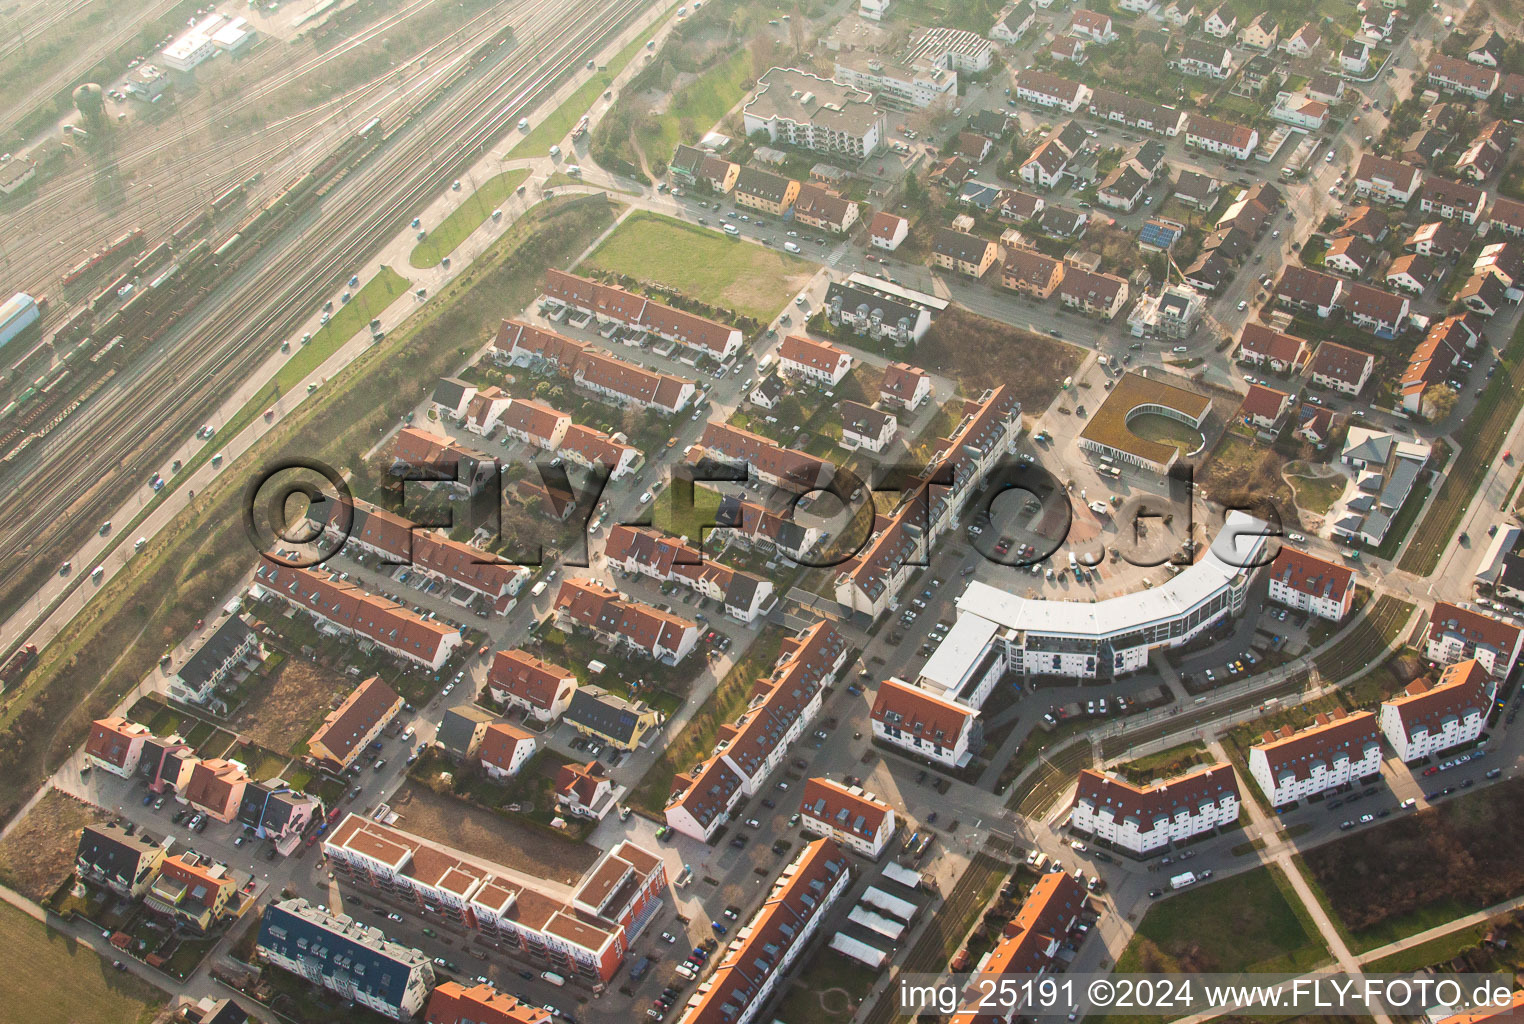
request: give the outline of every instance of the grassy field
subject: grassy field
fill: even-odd
[[[937,318],[917,347],[914,362],[929,371],[954,378],[965,397],[977,398],[984,390],[1001,385],[1008,387],[1030,416],[1042,412],[1060,391],[1063,380],[1074,372],[1082,360],[1085,351],[1058,340],[976,315],[952,305]]]
[[[1310,883],[1347,935],[1352,952],[1366,952],[1524,894],[1524,865],[1516,855],[1524,828],[1514,810],[1524,792],[1524,780],[1511,779],[1448,799],[1431,808],[1409,814],[1308,850],[1300,856]]]
[[[629,803],[657,815],[664,808],[676,775],[691,768],[711,751],[721,726],[735,718],[745,706],[755,680],[769,673],[778,655],[783,634],[779,629],[768,629],[760,635],[742,659],[735,664],[645,774],[630,795]]]
[[[424,269],[435,267],[489,218],[493,210],[514,194],[515,189],[529,176],[528,168],[518,168],[498,174],[479,187],[457,207],[412,250],[408,261],[414,268]]]
[[[1441,936],[1375,960],[1365,965],[1366,969],[1374,973],[1401,973],[1420,970],[1431,965],[1448,962],[1460,953],[1477,945],[1487,935],[1489,928],[1486,923],[1461,928]]]
[[[1341,475],[1314,478],[1288,473],[1288,478],[1294,489],[1298,506],[1309,512],[1321,515],[1326,513],[1343,492],[1348,479]]]
[[[1150,907],[1134,937],[1117,961],[1117,972],[1203,973],[1208,972],[1297,972],[1307,970],[1326,959],[1329,952],[1277,866],[1271,865],[1174,895]]]
[[[298,453],[339,466],[349,466],[397,416],[426,397],[438,377],[451,372],[503,316],[515,315],[537,292],[546,266],[568,267],[576,255],[613,222],[619,208],[601,200],[561,199],[531,209],[482,257],[379,345],[371,346],[316,395],[259,440],[252,450],[198,494],[195,502],[94,598],[89,616],[79,616],[48,647],[24,684],[9,691],[0,721],[0,812],[9,815],[84,738],[92,719],[105,715],[157,662],[165,647],[179,641],[247,572],[252,556],[242,532],[241,510],[250,468]]]
[[[806,964],[789,986],[777,1015],[792,1024],[833,1024],[850,1018],[871,990],[878,976],[864,965],[822,947]]]
[[[1451,465],[1436,498],[1428,504],[1423,519],[1415,529],[1398,565],[1399,569],[1421,575],[1432,573],[1479,485],[1493,463],[1524,401],[1524,324],[1520,324],[1501,358],[1504,371],[1491,381],[1458,431],[1459,448],[1466,456]]]
[[[287,663],[270,683],[261,689],[238,713],[232,724],[244,735],[272,750],[297,754],[333,705],[353,688],[347,681],[308,662],[296,660]]]
[[[599,70],[570,96],[546,119],[533,127],[509,152],[509,158],[526,158],[547,156],[550,146],[560,141],[590,109],[604,91],[608,90],[614,80],[674,13],[670,11],[620,51],[611,62]]]
[[[7,952],[7,969],[0,973],[0,1003],[4,1020],[29,1024],[144,1024],[152,1020],[163,1001],[162,994],[129,973],[116,971],[94,952],[7,905],[0,905],[0,944]]]
[[[678,144],[694,142],[717,123],[744,97],[744,82],[749,81],[752,69],[750,53],[744,48],[739,48],[730,58],[704,72],[698,79],[675,92],[663,112],[643,122],[636,130],[636,141],[649,160],[669,160]]]
[[[676,486],[665,489],[653,505],[652,521],[655,528],[673,536],[687,537],[692,544],[698,545],[704,537],[714,536],[717,531],[712,527],[706,531],[702,528],[702,524],[715,522],[717,510],[723,497],[720,492],[701,485],[694,484],[692,505],[687,508],[678,508],[674,496],[680,488]]]
[[[1202,434],[1188,425],[1159,415],[1144,414],[1133,418],[1128,423],[1128,428],[1136,435],[1144,439],[1175,446],[1183,456],[1188,455],[1200,448],[1203,443]]]
[[[84,825],[103,823],[109,815],[55,789],[50,789],[19,824],[0,843],[0,882],[34,901],[42,901],[73,871],[78,840]]]
[[[710,305],[727,308],[762,322],[769,321],[817,270],[815,265],[799,258],[731,238],[723,234],[644,210],[630,214],[621,225],[590,254],[580,268],[609,271],[664,285]]]

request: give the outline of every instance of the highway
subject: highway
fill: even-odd
[[[6,529],[0,540],[0,563],[14,571],[28,565],[33,584],[56,567],[59,554],[99,525],[98,517],[120,500],[127,481],[155,465],[159,448],[192,435],[217,397],[236,386],[267,353],[271,339],[283,337],[407,220],[429,196],[445,187],[462,162],[474,158],[610,30],[643,5],[627,0],[612,7],[586,2],[565,9],[545,2],[525,6],[515,24],[516,45],[496,50],[473,75],[427,113],[416,118],[333,190],[285,243],[272,246],[215,297],[185,319],[151,356],[142,360],[29,454],[32,463],[10,480],[0,510]]]

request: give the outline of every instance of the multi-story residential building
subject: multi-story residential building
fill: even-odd
[[[791,865],[782,872],[757,913],[739,933],[739,937],[719,956],[714,973],[696,990],[679,1014],[676,1024],[751,1024],[781,988],[791,968],[851,882],[850,864],[841,849],[829,839],[820,839],[805,845]]]
[[[1318,795],[1337,787],[1375,777],[1379,774],[1381,759],[1380,735],[1376,715],[1370,712],[1347,713],[1340,707],[1331,715],[1319,714],[1312,725],[1299,731],[1285,725],[1278,733],[1266,733],[1260,742],[1251,746],[1249,754],[1250,774],[1274,807],[1281,808],[1290,803]]]
[[[947,228],[939,228],[934,236],[931,260],[933,266],[953,270],[964,275],[978,279],[994,264],[1001,250],[995,242],[973,235]]]
[[[1351,608],[1355,589],[1354,572],[1346,566],[1325,560],[1283,544],[1268,571],[1270,599],[1298,610],[1305,611],[1335,622],[1342,620]]]
[[[85,746],[86,759],[90,765],[124,778],[130,777],[137,769],[147,740],[154,734],[147,727],[118,716],[112,716],[94,721]]]
[[[975,969],[976,978],[1035,977],[1065,970],[1068,965],[1065,947],[1081,917],[1090,908],[1086,888],[1063,870],[1045,873],[1032,887],[1016,916],[1006,926],[999,941],[980,960]],[[992,1011],[988,999],[974,986],[964,994],[968,1000],[964,1008],[948,1018],[950,1024],[1010,1024],[1020,1018],[1019,1006],[1004,1005]]]
[[[1474,227],[1482,218],[1487,207],[1488,193],[1484,190],[1468,184],[1431,176],[1426,179],[1420,191],[1420,210],[1426,213],[1433,213],[1445,220],[1457,220]]]
[[[470,495],[478,493],[483,485],[498,475],[498,467],[492,456],[464,445],[447,436],[412,427],[403,427],[393,438],[390,445],[392,475],[434,480],[449,480],[457,492]],[[441,477],[439,473],[451,473],[452,477]]]
[[[299,898],[271,904],[264,912],[256,951],[267,963],[296,975],[368,1009],[395,1020],[410,1020],[421,1011],[436,978],[430,957],[420,951],[391,941],[378,929],[344,916],[329,913]]]
[[[521,865],[512,873],[491,862],[458,855],[417,836],[350,814],[326,835],[323,847],[332,868],[349,883],[374,887],[392,900],[415,903],[425,912],[453,922],[563,975],[575,975],[594,984],[608,981],[621,967],[632,943],[661,908],[668,885],[662,858],[628,841],[613,847],[578,883],[569,901],[548,886],[539,889]]]
[[[445,710],[435,735],[434,745],[436,749],[458,761],[468,763],[474,760],[489,725],[496,721],[498,715],[474,704],[462,704]]]
[[[1351,323],[1360,328],[1384,338],[1393,338],[1407,325],[1412,303],[1407,296],[1394,294],[1358,281],[1353,281],[1346,284],[1343,290],[1341,304]]]
[[[1225,39],[1235,34],[1237,29],[1237,17],[1224,5],[1220,5],[1205,17],[1202,28],[1207,34],[1219,39]]]
[[[780,217],[792,208],[802,186],[800,182],[759,168],[745,167],[741,171],[732,194],[736,204]]]
[[[872,291],[854,283],[833,281],[828,285],[823,310],[832,324],[875,339],[886,339],[901,345],[918,342],[930,327],[932,320],[931,311],[925,307]]]
[[[1424,635],[1424,656],[1439,665],[1450,665],[1468,659],[1474,659],[1498,679],[1505,679],[1516,665],[1524,638],[1524,630],[1494,617],[1447,602],[1436,602]]]
[[[145,738],[138,767],[138,775],[144,779],[149,791],[156,794],[179,793],[188,784],[191,773],[199,760],[193,749],[178,736],[165,738],[151,737]]]
[[[1091,769],[1081,770],[1070,818],[1071,827],[1136,855],[1143,855],[1221,828],[1236,825],[1240,812],[1240,798],[1236,776],[1230,763],[1222,762],[1200,767],[1173,779],[1140,786]]]
[[[511,994],[497,991],[490,983],[477,983],[470,987],[455,981],[445,981],[435,987],[429,997],[424,1016],[425,1024],[552,1024],[553,1018],[550,1011],[519,999]]]
[[[1008,289],[1019,291],[1035,299],[1044,300],[1050,297],[1062,282],[1066,265],[1061,261],[1031,250],[1013,249],[1008,252],[1001,270],[1001,284]]]
[[[1259,135],[1256,129],[1194,113],[1188,120],[1186,131],[1186,145],[1219,155],[1226,155],[1238,160],[1247,160],[1259,145]]]
[[[772,511],[761,505],[730,495],[722,496],[715,518],[724,531],[721,535],[724,543],[737,543],[748,549],[759,549],[769,553],[777,552],[799,563],[822,540],[822,531],[816,526],[803,526],[790,515]]]
[[[1292,403],[1291,394],[1256,383],[1251,385],[1240,406],[1239,414],[1247,425],[1269,432],[1276,431]]]
[[[978,708],[962,701],[950,699],[892,676],[880,683],[871,713],[874,738],[947,766],[959,768],[967,765],[974,751],[982,745],[983,725]]]
[[[812,152],[861,161],[875,154],[886,138],[885,116],[851,74],[842,76],[842,80],[824,79],[804,71],[775,67],[764,73],[743,109],[743,124],[748,137],[759,131],[766,131],[771,142],[781,142]]]
[[[258,655],[261,646],[252,629],[237,615],[229,615],[201,644],[169,681],[169,694],[172,699],[203,705],[212,700],[216,688],[230,681],[247,660]]]
[[[246,786],[236,819],[257,838],[270,840],[279,854],[289,856],[301,840],[308,826],[324,812],[323,802],[320,798],[296,792],[279,779],[268,782],[253,782]]]
[[[577,687],[577,678],[571,670],[538,658],[520,649],[496,651],[487,679],[487,686],[493,700],[512,708],[519,708],[540,722],[553,722],[566,710]]]
[[[349,768],[371,743],[378,739],[391,720],[404,709],[405,700],[377,675],[364,681],[330,712],[308,741],[308,756],[322,768],[337,773]]]
[[[752,693],[742,714],[721,728],[713,755],[690,771],[675,777],[665,810],[666,823],[686,835],[708,841],[741,799],[760,793],[770,775],[784,764],[790,745],[800,738],[821,707],[824,687],[834,680],[847,655],[847,641],[829,622],[821,621],[786,639],[771,674],[753,684]]]
[[[1177,136],[1185,127],[1187,113],[1179,108],[1159,104],[1114,90],[1099,88],[1088,94],[1088,109],[1093,116],[1129,127],[1169,137]]]
[[[871,859],[877,859],[895,832],[896,826],[895,812],[890,805],[858,786],[847,786],[823,777],[812,777],[805,780],[801,796],[801,826],[806,833],[831,839],[839,845]]]
[[[741,168],[739,164],[726,160],[704,150],[680,144],[668,165],[669,175],[692,186],[702,184],[715,194],[726,195],[733,189]]]
[[[692,649],[697,639],[697,624],[691,621],[642,603],[625,599],[618,591],[591,580],[567,579],[562,582],[554,605],[557,622],[565,627],[586,630],[606,645],[673,665],[680,663]]]
[[[1496,696],[1497,682],[1488,669],[1474,658],[1449,664],[1432,687],[1421,680],[1411,683],[1401,695],[1381,704],[1380,719],[1382,731],[1403,762],[1410,763],[1477,740],[1481,735]]]
[[[808,227],[821,229],[836,234],[846,233],[858,221],[860,214],[859,204],[820,187],[810,184],[802,184],[795,198],[792,209],[793,220]]]
[[[151,839],[146,833],[138,832],[130,835],[117,822],[107,822],[100,825],[88,824],[84,827],[76,848],[75,873],[79,879],[90,884],[107,888],[121,898],[134,900],[142,897],[157,877],[166,854],[165,847]]]
[[[845,52],[836,57],[833,70],[834,79],[866,94],[871,93],[876,100],[884,105],[904,109],[919,109],[956,97],[958,77],[956,71],[928,64],[899,61],[863,52]]]
[[[1106,320],[1112,320],[1126,304],[1129,296],[1129,287],[1126,279],[1114,275],[1088,271],[1071,265],[1065,271],[1058,288],[1059,299],[1064,306]]]
[[[301,568],[262,565],[256,568],[254,597],[274,596],[310,614],[319,622],[320,631],[341,635],[349,634],[363,637],[391,654],[438,669],[462,642],[460,630],[423,618],[399,604],[369,593],[347,582],[331,580],[328,575]]]
[[[790,376],[812,380],[825,385],[834,386],[840,383],[855,363],[850,354],[828,342],[818,341],[804,336],[791,334],[785,337],[778,350],[779,366],[781,371]]]
[[[178,926],[204,933],[231,912],[230,904],[239,888],[227,866],[189,849],[162,859],[157,876],[152,880],[143,896],[144,908],[151,913],[171,920]]]
[[[1194,77],[1209,77],[1219,80],[1225,80],[1231,76],[1233,68],[1232,52],[1225,46],[1205,40],[1187,40],[1181,53],[1174,63],[1181,73]]]
[[[1446,387],[1451,371],[1466,349],[1476,344],[1481,336],[1480,324],[1473,313],[1451,315],[1433,325],[1411,355],[1398,383],[1403,408],[1414,415],[1424,415],[1429,409],[1428,401],[1434,387]]]
[[[1326,319],[1340,305],[1345,283],[1335,276],[1295,265],[1289,265],[1284,268],[1275,288],[1276,301],[1284,306],[1315,314]]]
[[[843,565],[835,586],[835,598],[843,610],[873,619],[890,607],[900,589],[936,540],[957,522],[967,502],[1003,454],[1010,454],[1019,431],[1020,405],[1003,386],[986,393],[977,403],[970,403],[953,435],[935,451],[922,478],[907,489],[897,509],[879,525],[867,546],[854,559]],[[951,479],[951,485],[931,481]]]

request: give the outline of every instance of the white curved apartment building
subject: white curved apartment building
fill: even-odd
[[[1240,614],[1257,563],[1263,559],[1267,525],[1243,512],[1233,512],[1205,555],[1166,583],[1151,589],[1092,603],[1028,599],[975,581],[957,601],[958,620],[922,670],[917,684],[938,694],[988,693],[988,685],[968,686],[972,676],[995,677],[1002,671],[1087,678],[1110,678],[1144,668],[1152,649],[1184,644],[1229,614]],[[997,666],[986,658],[991,652],[1001,655]]]

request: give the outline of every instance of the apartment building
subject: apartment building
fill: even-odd
[[[1070,827],[1139,856],[1236,824],[1240,813],[1240,798],[1236,776],[1230,763],[1220,762],[1203,766],[1169,780],[1139,786],[1114,776],[1089,769],[1081,770],[1070,818]]]
[[[887,133],[884,113],[876,105],[855,74],[841,74],[843,68],[838,64],[837,73],[840,80],[822,78],[799,69],[774,67],[763,74],[742,110],[744,129],[748,137],[765,130],[771,142],[782,142],[808,151],[859,162],[872,156],[884,143]]]
[[[896,826],[895,812],[891,806],[860,786],[847,786],[823,777],[812,777],[805,780],[801,795],[800,813],[802,830],[808,834],[825,837],[854,852],[873,860],[877,859],[895,832]]]
[[[321,768],[334,773],[339,773],[350,767],[371,743],[375,742],[392,719],[402,711],[405,702],[402,697],[378,676],[373,676],[363,682],[326,716],[308,742],[308,757]]]
[[[1505,679],[1516,665],[1524,638],[1524,630],[1486,614],[1448,602],[1435,602],[1424,636],[1424,656],[1438,665],[1449,665],[1473,658],[1498,679]]]
[[[1331,621],[1341,621],[1350,611],[1355,590],[1354,572],[1346,566],[1325,560],[1283,544],[1268,570],[1269,589],[1268,594],[1271,600],[1301,611],[1305,611]]]
[[[835,387],[853,367],[854,361],[850,354],[828,342],[818,341],[799,335],[789,334],[778,348],[779,369],[786,375],[812,381],[825,386]]]
[[[939,228],[934,236],[932,249],[931,264],[940,268],[953,270],[963,275],[978,279],[994,264],[999,255],[1000,249],[996,243],[980,237],[948,228]]]
[[[1433,686],[1417,679],[1399,696],[1382,703],[1380,713],[1381,730],[1403,763],[1411,763],[1475,741],[1481,736],[1496,697],[1497,681],[1477,659],[1467,659],[1446,666]]]
[[[1260,742],[1251,746],[1249,760],[1250,774],[1274,807],[1279,808],[1349,783],[1358,783],[1379,775],[1381,758],[1380,734],[1376,715],[1370,712],[1346,713],[1341,707],[1331,714],[1318,714],[1313,724],[1299,731],[1285,725],[1279,732],[1266,733]]]

